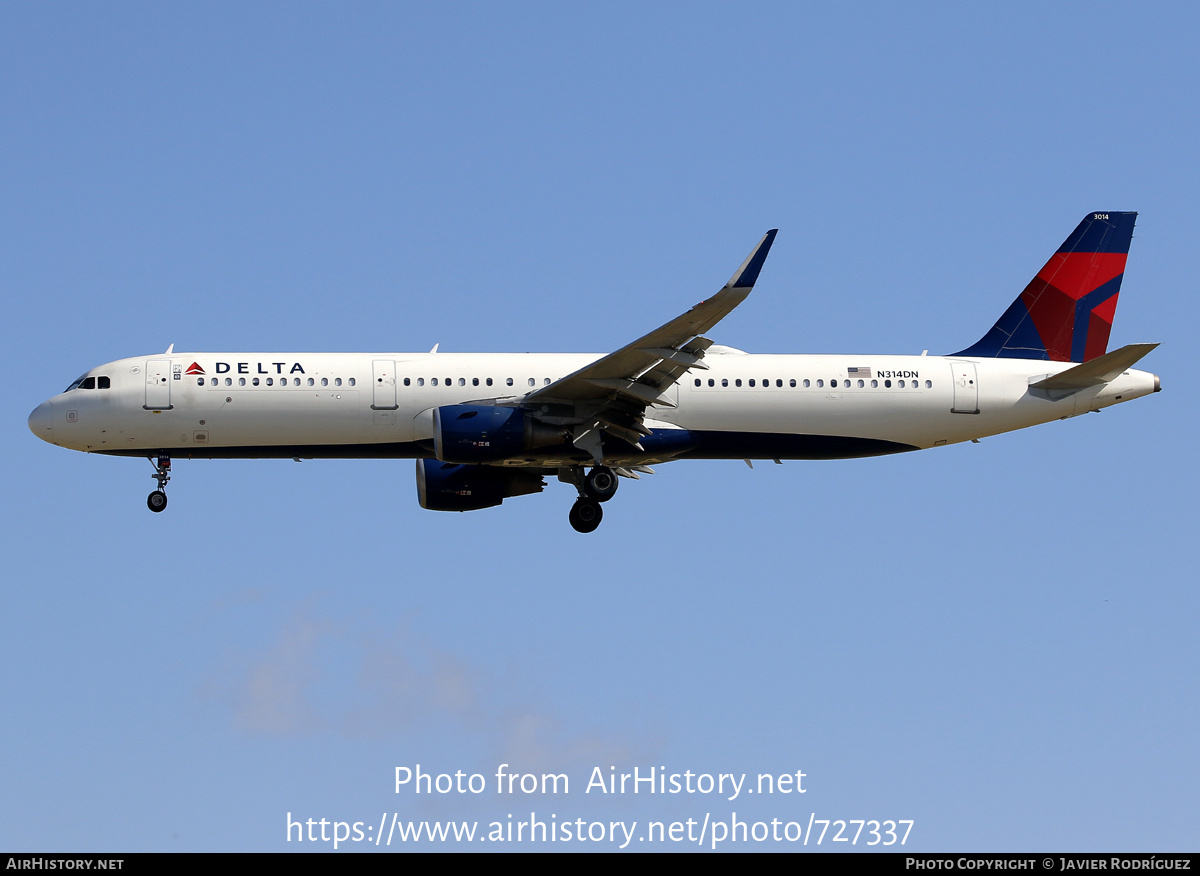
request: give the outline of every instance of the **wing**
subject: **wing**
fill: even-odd
[[[712,341],[703,336],[748,296],[754,286],[778,230],[768,231],[723,288],[710,298],[695,305],[690,310],[635,341],[557,381],[514,401],[522,406],[545,406],[548,410],[534,415],[550,425],[570,426],[574,445],[589,452],[598,465],[603,461],[603,432],[641,449],[640,437],[651,434],[642,421],[648,405],[673,405],[662,394],[691,368],[708,369],[701,361]]]

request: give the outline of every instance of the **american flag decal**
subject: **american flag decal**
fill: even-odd
[[[861,378],[870,378],[873,376],[871,367],[848,367],[847,370],[848,375]]]

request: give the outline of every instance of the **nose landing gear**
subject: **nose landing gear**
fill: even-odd
[[[165,487],[170,478],[171,462],[170,457],[160,453],[156,461],[152,456],[150,460],[155,467],[155,473],[151,476],[156,479],[159,488],[150,493],[147,499],[147,505],[150,510],[157,513],[163,511],[167,505],[167,497],[165,493]]]

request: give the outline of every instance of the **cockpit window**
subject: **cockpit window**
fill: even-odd
[[[93,376],[83,375],[71,383],[63,392],[69,392],[76,389],[82,389],[86,390],[97,389],[107,389],[111,388],[110,376],[101,376],[97,377]]]

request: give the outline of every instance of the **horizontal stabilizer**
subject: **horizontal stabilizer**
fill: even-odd
[[[1031,384],[1032,388],[1046,390],[1068,390],[1072,391],[1109,383],[1158,346],[1156,343],[1127,345],[1069,369]]]

